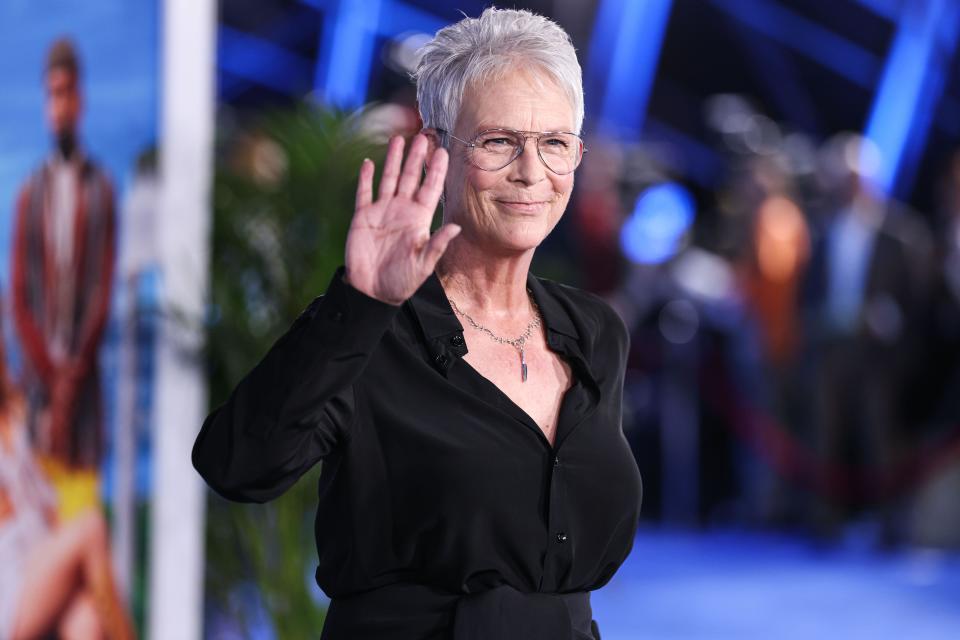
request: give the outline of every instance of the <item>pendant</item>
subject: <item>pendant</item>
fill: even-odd
[[[522,382],[526,382],[528,375],[528,368],[525,359],[524,349],[522,347],[520,350],[521,366],[521,370]]]

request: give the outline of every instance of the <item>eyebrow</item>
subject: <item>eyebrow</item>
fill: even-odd
[[[502,130],[515,131],[529,133],[539,133],[543,134],[548,133],[575,133],[571,130],[562,128],[553,128],[537,131],[519,130],[508,126],[491,124],[483,124],[475,128],[471,134],[471,138],[476,136],[486,131],[502,129]]]

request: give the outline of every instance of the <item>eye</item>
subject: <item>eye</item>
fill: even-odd
[[[482,138],[477,144],[487,150],[495,150],[514,146],[515,142],[512,138],[500,135],[495,135]]]
[[[567,138],[560,136],[552,136],[541,139],[541,144],[548,147],[552,147],[560,149],[566,149],[571,146],[571,142]]]

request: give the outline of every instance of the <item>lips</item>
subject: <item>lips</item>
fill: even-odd
[[[496,200],[497,203],[507,208],[524,213],[535,213],[540,211],[550,203],[547,201],[524,201]]]

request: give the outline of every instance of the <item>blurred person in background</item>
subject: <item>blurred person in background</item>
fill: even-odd
[[[930,409],[927,417],[939,425],[960,428],[960,150],[949,159],[940,184],[938,220],[937,224],[934,281],[928,320],[927,375],[923,377]]]
[[[924,320],[923,366],[919,375],[914,376],[909,395],[913,419],[923,428],[922,439],[916,447],[913,479],[920,480],[912,506],[909,532],[913,543],[924,546],[960,548],[960,456],[960,316],[960,151],[954,151],[945,164],[938,185],[936,214],[934,218],[935,244],[932,285]]]
[[[404,163],[402,138],[391,140],[375,201],[372,161],[361,166],[355,211],[346,242],[346,266],[204,424],[194,446],[193,464],[217,493],[238,501],[265,501],[280,495],[316,462],[323,460],[316,528],[319,585],[332,598],[322,638],[597,640],[588,593],[606,584],[630,552],[637,528],[641,493],[639,471],[621,430],[621,406],[628,337],[623,323],[610,307],[592,295],[530,275],[533,254],[565,212],[582,155],[583,96],[580,67],[568,35],[556,24],[531,12],[490,9],[441,30],[425,48],[416,75],[424,133],[415,137]],[[444,225],[431,236],[428,226],[442,193]]]
[[[629,264],[621,285],[609,298],[631,332],[631,357],[625,396],[629,418],[627,434],[645,472],[646,517],[653,515],[673,524],[707,523],[727,519],[738,509],[738,474],[734,466],[737,449],[729,431],[720,427],[732,425],[736,402],[741,396],[730,391],[756,385],[743,384],[744,378],[758,379],[753,336],[729,259],[694,241],[699,217],[695,199],[683,184],[661,177],[640,191],[620,233],[620,245]]]
[[[54,635],[59,638],[85,640],[104,638],[124,640],[134,637],[132,624],[126,613],[115,583],[111,564],[106,521],[98,508],[87,508],[67,523],[57,516],[57,500],[53,489],[35,461],[25,426],[26,410],[23,396],[9,380],[0,349],[0,568],[0,638],[7,640],[26,640]]]
[[[67,517],[99,501],[97,472],[103,450],[101,390],[97,358],[109,309],[114,263],[115,222],[113,187],[105,172],[86,154],[78,138],[83,104],[81,63],[76,49],[69,39],[59,39],[49,48],[43,77],[46,94],[46,115],[54,143],[52,152],[22,186],[17,200],[12,259],[12,311],[24,353],[27,420],[33,445],[60,495],[61,514]]]
[[[900,524],[893,506],[898,490],[896,473],[906,434],[903,423],[903,389],[912,370],[911,353],[915,352],[919,315],[922,310],[922,252],[912,214],[878,193],[871,181],[882,159],[872,142],[855,134],[839,134],[825,144],[822,154],[822,174],[827,208],[819,218],[810,265],[804,286],[807,345],[814,360],[811,388],[817,403],[812,418],[813,439],[819,465],[817,481],[819,493],[809,517],[816,533],[828,539],[838,534],[847,507],[878,508],[881,526],[879,543],[892,543],[900,537]],[[857,455],[845,455],[851,448]]]
[[[773,371],[780,372],[790,365],[795,355],[799,330],[799,283],[809,258],[810,240],[806,218],[791,188],[788,176],[777,164],[776,158],[759,156],[752,159],[750,171],[763,192],[750,217],[750,240],[745,244],[748,248],[739,268],[742,287],[748,304],[758,318],[765,360]]]
[[[623,152],[616,144],[597,136],[590,143],[590,162],[583,167],[574,199],[572,223],[576,234],[578,255],[577,260],[585,289],[600,294],[608,293],[614,289],[620,280],[623,266],[619,256],[619,233],[624,214],[620,199],[620,180],[623,169]]]
[[[750,517],[761,524],[786,524],[798,517],[794,498],[783,477],[797,472],[783,461],[772,442],[793,443],[799,430],[802,406],[806,401],[799,388],[800,287],[810,255],[810,236],[808,223],[783,155],[758,155],[749,156],[737,181],[747,183],[733,189],[730,198],[748,213],[743,216],[728,216],[732,222],[741,217],[746,233],[736,262],[737,284],[757,331],[759,353],[756,369],[741,367],[740,379],[751,380],[747,373],[754,371],[757,375],[746,400],[755,403],[751,411],[758,416],[769,417],[767,438],[751,432],[750,448],[761,459],[746,458],[742,465],[750,468],[751,480],[743,483]]]

